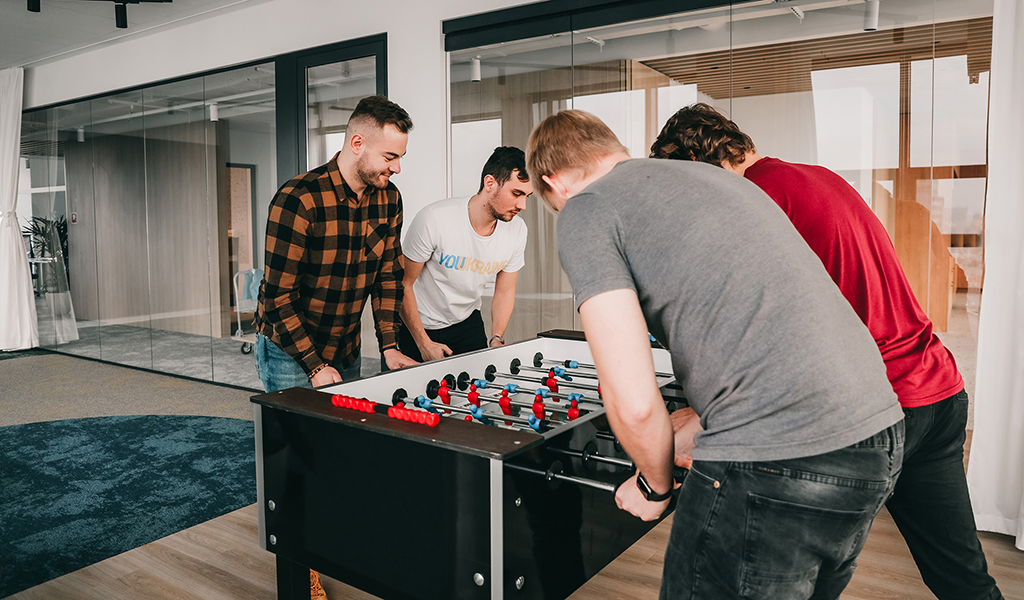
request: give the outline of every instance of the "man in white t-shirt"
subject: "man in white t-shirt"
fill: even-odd
[[[484,165],[479,191],[470,198],[451,198],[431,204],[416,214],[403,245],[405,273],[404,296],[400,313],[404,324],[399,333],[398,345],[403,353],[418,361],[436,360],[450,355],[504,344],[503,336],[513,310],[517,273],[523,266],[528,227],[516,214],[525,208],[526,197],[532,193],[522,149],[499,146]],[[491,311],[491,336],[488,341],[480,311],[481,299],[491,280],[495,283]]]

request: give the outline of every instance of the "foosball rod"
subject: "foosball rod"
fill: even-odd
[[[507,468],[540,476],[549,481],[554,480],[566,481],[599,490],[614,493],[617,489],[617,485],[575,476],[565,475],[561,474],[561,464],[556,462],[553,466],[546,471],[519,465],[507,462],[504,464]]]
[[[519,389],[518,384],[507,384],[503,385],[497,382],[482,380],[474,380],[473,384],[478,389],[487,389],[492,383],[499,386],[502,391],[506,391],[510,393],[523,394],[534,396],[540,396],[544,401],[548,398],[553,398],[556,402],[560,400],[566,400],[567,402],[578,401],[576,402],[586,401],[595,404],[601,404],[601,400],[587,397],[582,394],[576,393],[566,395],[552,392],[547,388],[542,386],[533,391],[529,389]],[[486,398],[493,398],[493,396],[482,396]],[[499,394],[499,398],[504,394]]]
[[[545,404],[545,409],[551,412],[568,415],[569,408],[563,408],[560,406],[552,404]],[[519,400],[515,400],[509,397],[509,404],[532,409],[534,403]],[[481,395],[479,399],[498,404],[503,396],[485,396]],[[468,393],[459,391],[450,391],[450,394],[468,398]]]
[[[533,363],[535,367],[542,367],[544,363],[549,363],[567,368],[574,369],[581,367],[596,370],[596,366],[592,364],[582,363],[572,360],[565,360],[560,362],[556,360],[544,359],[542,353],[539,352],[534,355]],[[655,371],[655,375],[659,377],[674,377],[674,373],[661,372]]]
[[[502,398],[507,398],[510,406],[515,405],[524,408],[528,408],[534,411],[534,415],[543,422],[552,427],[554,423],[546,417],[548,412],[555,414],[563,414],[571,421],[577,419],[580,413],[578,406],[573,406],[568,408],[542,403],[542,408],[545,409],[544,416],[537,415],[535,407],[536,402],[531,403],[513,400],[507,396],[484,396],[475,391],[467,392],[445,388],[449,396],[465,397],[472,405],[482,400],[501,405]],[[438,396],[441,388],[436,387],[432,381],[428,386],[428,397],[432,398]],[[469,396],[473,393],[477,393],[476,402]]]
[[[635,464],[631,460],[605,456],[592,452],[573,450],[568,448],[552,447],[547,447],[548,451],[581,459],[585,463],[589,460],[610,464],[630,469],[635,469]]]
[[[485,411],[482,411],[483,418],[497,421],[501,420],[524,425],[530,426],[529,419]],[[472,416],[476,417],[472,410],[464,407],[454,406],[448,404],[432,402],[427,410],[444,411],[448,411]]]
[[[514,366],[510,366],[512,373],[498,373],[494,365],[489,365],[485,370],[485,380],[493,381],[494,376],[500,376],[511,379],[517,380],[528,381],[532,383],[537,382],[532,378],[519,375],[518,372],[523,367]],[[572,382],[557,382],[559,387],[563,386],[592,391],[599,391],[598,386],[591,385]],[[512,364],[514,365],[518,359],[514,359]],[[541,380],[541,385],[544,385],[545,381]]]
[[[477,379],[467,384],[471,391],[467,392],[455,387],[453,376],[447,375],[441,380],[431,380],[426,387],[426,396],[431,399],[441,396],[443,402],[447,402],[442,393],[443,388],[447,394],[466,398],[472,404],[478,404],[470,394],[475,392],[478,398],[498,403],[502,397],[508,394],[501,393],[497,396],[487,396],[476,390],[489,388],[489,384],[502,385],[492,381]],[[564,399],[570,402],[574,400],[578,401],[587,400],[593,403],[600,403],[600,401],[589,399],[581,394],[572,394],[568,396],[553,393],[542,386],[538,388],[536,392],[530,392],[526,390],[518,391],[516,384],[507,384],[500,389],[510,392],[529,394],[535,396],[539,395],[543,399],[550,397],[558,399]],[[524,406],[520,402],[516,405]]]
[[[596,380],[598,379],[597,374],[576,373],[568,374],[563,367],[557,366],[546,368],[540,368],[524,365],[519,358],[514,358],[510,364],[510,372],[517,374],[521,371],[525,371],[541,373],[551,377],[561,377],[565,381],[572,381],[572,377],[579,377]]]

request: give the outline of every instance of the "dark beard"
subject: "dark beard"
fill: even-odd
[[[500,213],[495,210],[489,203],[487,206],[492,217],[500,221],[505,222],[509,222],[513,219],[515,215],[510,216],[504,213]]]

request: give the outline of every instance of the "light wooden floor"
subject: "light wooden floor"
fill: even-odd
[[[258,548],[256,506],[252,505],[9,597],[14,600],[135,600],[139,598],[177,600],[273,600],[275,596],[274,555]],[[921,581],[905,545],[889,515],[884,511],[877,517],[866,546],[858,560],[859,568],[843,596],[843,600],[925,600],[934,598]],[[672,520],[666,520],[578,590],[571,600],[605,600],[616,599],[657,600],[664,555]],[[1024,553],[1015,549],[1009,536],[980,533],[991,571],[1007,600],[1024,600]],[[331,600],[371,600],[375,597],[325,577],[324,583]]]
[[[9,597],[13,600],[135,600],[139,598],[158,600],[273,600],[275,596],[274,555],[258,548],[256,507],[252,505]],[[843,595],[843,600],[925,600],[934,598],[921,582],[905,544],[885,511],[877,518],[851,584]],[[657,599],[663,563],[662,557],[672,522],[667,519],[576,592],[571,600]],[[1007,600],[1024,600],[1024,553],[1015,549],[1009,536],[981,533],[991,572]],[[324,582],[331,600],[371,600],[375,597],[325,577]]]

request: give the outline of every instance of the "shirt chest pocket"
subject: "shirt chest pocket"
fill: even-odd
[[[366,258],[369,260],[381,260],[386,250],[386,239],[389,228],[387,222],[383,222],[375,224],[367,224],[365,231],[365,242],[363,246]]]

